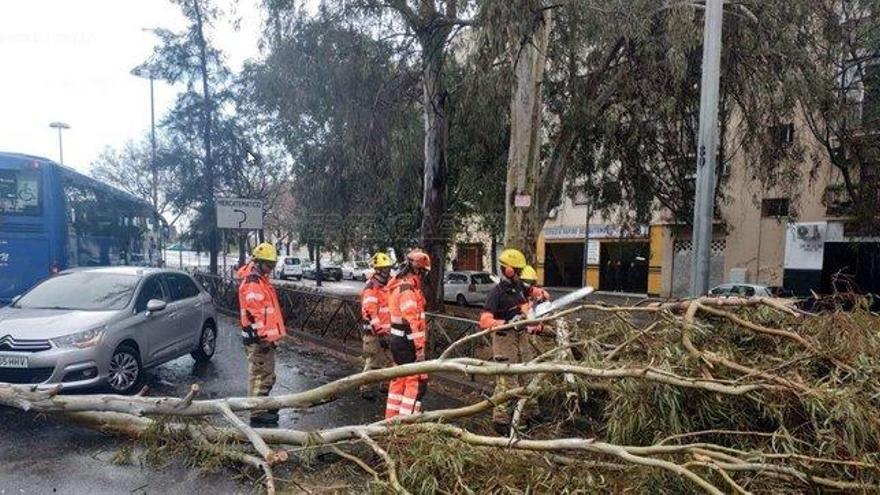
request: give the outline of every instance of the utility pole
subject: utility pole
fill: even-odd
[[[154,87],[155,75],[152,67],[140,67],[132,70],[131,73],[138,77],[145,77],[149,79],[150,94],[151,150],[151,198],[154,210],[154,223],[157,235],[157,247],[159,255],[158,266],[162,266],[163,248],[163,229],[160,215],[158,209],[159,205],[158,198],[158,170],[156,144],[155,110],[154,91]],[[141,30],[145,32],[157,33],[157,28],[142,28]]]
[[[718,111],[719,103],[723,13],[724,0],[706,0],[699,133],[693,230],[693,251],[690,287],[691,296],[696,297],[704,295],[709,291],[711,245],[713,233],[716,159],[718,140]]]
[[[63,122],[56,122],[49,123],[49,127],[52,128],[57,129],[58,133],[59,151],[59,162],[62,166],[64,164],[63,155],[63,147],[62,130],[70,129],[70,125]]]

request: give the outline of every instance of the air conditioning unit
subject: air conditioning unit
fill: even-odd
[[[817,241],[821,239],[821,232],[818,225],[799,225],[796,230],[797,239],[807,241]]]

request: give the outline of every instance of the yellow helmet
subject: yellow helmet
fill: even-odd
[[[276,263],[278,258],[276,248],[270,243],[261,243],[254,248],[252,255],[255,260],[258,260]]]
[[[374,269],[385,268],[389,268],[393,266],[393,263],[391,259],[386,253],[382,252],[378,252],[373,255],[370,261],[370,266]]]
[[[536,270],[532,266],[528,265],[524,268],[523,268],[519,278],[524,282],[531,284],[537,283],[538,278]]]
[[[502,252],[499,258],[499,262],[501,265],[521,270],[527,266],[527,262],[523,253],[516,249],[508,248]]]

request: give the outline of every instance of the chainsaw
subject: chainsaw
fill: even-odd
[[[577,302],[582,300],[594,292],[594,287],[587,286],[570,293],[556,300],[543,302],[530,310],[527,319],[531,320],[545,317],[550,314],[572,305]]]

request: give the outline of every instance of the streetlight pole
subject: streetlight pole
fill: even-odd
[[[64,164],[63,155],[63,146],[62,131],[66,129],[70,129],[69,125],[63,122],[56,121],[49,124],[49,127],[52,128],[57,129],[58,134],[59,150],[59,162],[62,166]]]
[[[151,198],[154,210],[154,223],[157,235],[157,247],[159,255],[159,261],[160,267],[163,254],[162,247],[163,230],[160,215],[158,211],[158,173],[156,135],[154,87],[155,76],[152,70],[140,67],[132,70],[132,74],[139,77],[146,77],[149,79],[150,95],[150,124],[151,146]],[[156,33],[156,28],[142,28],[142,31]]]
[[[720,71],[724,0],[706,0],[701,91],[700,117],[693,230],[692,236],[694,255],[692,259],[690,287],[691,296],[696,297],[704,295],[709,291],[711,245],[713,233],[716,157],[718,142],[718,114],[720,83]]]
[[[152,189],[151,194],[154,207],[158,207],[158,175],[156,153],[155,115],[154,92],[154,77],[152,73],[149,73],[150,93],[150,110],[151,132],[151,155]]]

